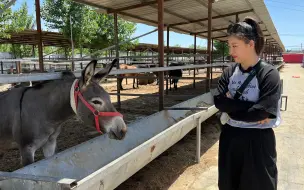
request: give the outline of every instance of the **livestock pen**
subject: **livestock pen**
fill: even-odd
[[[187,1],[187,4],[174,0],[161,0],[138,3],[130,0],[127,4],[118,1],[112,2],[104,1],[92,2],[88,0],[76,0],[82,3],[97,7],[99,12],[114,14],[116,37],[115,44],[108,49],[116,49],[115,58],[122,58],[119,54],[119,43],[117,37],[117,15],[120,14],[123,18],[136,22],[143,22],[157,27],[159,37],[158,50],[158,68],[146,68],[122,71],[118,69],[112,71],[109,75],[116,75],[130,73],[159,72],[157,89],[154,83],[135,90],[128,90],[123,94],[117,85],[105,84],[105,88],[113,95],[113,102],[117,101],[116,106],[121,110],[130,126],[126,138],[122,141],[111,140],[105,136],[98,136],[82,126],[75,125],[78,121],[70,121],[58,146],[62,151],[50,158],[41,160],[23,168],[18,168],[16,163],[13,169],[6,168],[8,172],[1,172],[0,189],[27,189],[31,188],[38,189],[46,188],[53,189],[113,189],[138,171],[179,141],[193,129],[196,128],[196,161],[199,161],[201,154],[201,123],[214,115],[217,111],[213,104],[210,89],[216,86],[216,80],[211,80],[212,67],[219,67],[226,66],[230,63],[218,63],[212,64],[212,40],[220,40],[225,41],[227,37],[225,30],[226,25],[239,20],[239,16],[246,15],[256,16],[264,27],[263,33],[267,38],[267,47],[262,54],[262,58],[269,58],[269,54],[273,55],[285,50],[277,34],[267,11],[262,1],[221,1],[217,2]],[[169,43],[169,31],[173,31],[194,35],[194,49],[196,49],[196,37],[208,38],[207,55],[207,64],[180,66],[171,68],[164,65],[170,56],[164,54],[164,40],[163,31],[166,26]],[[190,82],[185,80],[180,81],[177,91],[165,94],[164,72],[176,69],[196,69],[196,67],[207,71],[198,75],[194,72]],[[36,73],[34,74],[4,75],[0,76],[0,83],[10,83],[47,80],[55,80],[60,78],[60,73]],[[84,62],[92,59],[81,58],[64,61],[70,62],[72,71],[75,67],[75,62],[80,61]],[[140,14],[147,11],[152,14],[148,18]],[[193,55],[195,64],[197,55],[195,51]],[[43,65],[43,59],[39,59],[41,69]],[[75,75],[79,77],[80,71],[74,71]],[[190,14],[185,10],[191,10],[196,13]],[[211,144],[217,140],[211,137]],[[196,108],[202,109],[199,111],[190,110]],[[8,159],[13,160],[14,154]],[[221,73],[216,73],[215,79]],[[178,110],[186,107],[188,110]],[[74,140],[70,143],[66,142],[70,140]],[[264,15],[262,19],[258,17]],[[194,89],[192,84],[196,84]]]

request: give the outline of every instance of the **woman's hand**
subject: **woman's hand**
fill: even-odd
[[[265,119],[258,122],[260,124],[265,124],[270,122],[270,119],[268,118]]]
[[[232,97],[229,91],[226,93],[226,97],[232,99]]]

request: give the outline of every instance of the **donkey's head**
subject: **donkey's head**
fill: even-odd
[[[96,60],[91,61],[82,72],[80,79],[75,81],[72,87],[71,96],[75,96],[74,103],[74,110],[80,118],[86,125],[95,126],[97,130],[101,133],[108,133],[110,138],[119,139],[123,139],[127,131],[127,127],[123,119],[121,114],[115,109],[111,102],[109,94],[98,84],[103,78],[107,76],[117,61],[115,58],[112,63],[107,65],[104,69],[95,74],[95,70],[97,62]],[[71,99],[72,106],[73,108],[73,99]]]

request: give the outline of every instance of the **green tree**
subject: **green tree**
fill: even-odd
[[[86,20],[85,16],[91,16],[89,15],[84,15],[86,6],[79,4],[69,0],[59,0],[55,1],[51,0],[45,0],[42,8],[42,12],[41,16],[46,22],[46,24],[49,29],[53,29],[57,30],[62,33],[65,37],[70,38],[71,32],[71,27],[72,25],[73,39],[75,43],[75,47],[84,42],[83,41],[83,36],[85,36],[86,28],[88,26],[94,26],[95,22],[94,21],[85,22]],[[92,30],[88,30],[88,36]]]
[[[1,15],[0,13],[0,38],[6,37],[6,38],[10,36],[7,33],[9,24],[12,17],[12,11],[10,7],[6,9],[5,9]],[[3,0],[5,1],[0,1],[0,10],[3,10],[4,9],[6,4],[10,1],[7,0]]]
[[[1,44],[0,47],[0,52],[10,52],[11,48],[11,45],[9,44]]]
[[[33,16],[28,14],[28,10],[27,3],[25,2],[21,5],[20,9],[14,12],[13,11],[12,18],[11,22],[8,28],[9,31],[15,32],[22,31],[26,29],[30,29],[33,28],[34,24],[34,18]]]
[[[19,9],[12,13],[12,18],[8,27],[8,31],[11,32],[17,32],[22,31],[26,29],[30,29],[33,28],[34,24],[34,20],[33,16],[28,14],[28,8],[26,2],[24,2]],[[16,44],[12,44],[10,50],[15,56],[16,57],[21,57],[19,58],[31,56],[32,54],[32,47],[27,45]]]
[[[207,48],[203,46],[199,45],[197,45],[196,48],[202,50],[206,50]],[[195,49],[194,48],[194,44],[193,44],[188,47],[189,48]]]
[[[64,34],[68,38],[70,38],[72,27],[73,41],[75,42],[75,46],[81,49],[81,53],[83,45],[88,45],[92,48],[96,49],[100,49],[114,44],[114,20],[112,15],[99,14],[90,7],[85,5],[76,3],[70,0],[59,0],[55,1],[51,0],[45,0],[42,9],[42,17],[46,22],[47,27],[51,29],[56,29],[60,32]],[[120,41],[130,38],[133,33],[135,32],[136,26],[134,23],[129,22],[118,19],[118,36]],[[124,45],[121,49],[123,49],[132,44],[132,43]],[[91,49],[86,51],[92,52],[94,50]]]
[[[8,9],[4,12],[6,16],[0,17],[0,23],[2,23],[1,31],[0,33],[0,37],[4,37],[9,38],[11,32],[18,32],[22,31],[26,29],[30,29],[32,28],[34,24],[34,20],[32,15],[28,15],[28,8],[26,2],[21,5],[20,9],[16,10],[17,11],[12,12],[10,8]],[[20,57],[31,56],[32,54],[32,48],[31,46],[16,44],[3,44],[1,45],[0,46],[0,51],[3,52],[12,52],[15,56],[16,57]],[[2,7],[4,5],[0,3]]]
[[[227,43],[223,42],[222,42],[215,40],[214,42],[214,46],[218,55],[218,56],[222,56],[223,55],[223,51],[224,51],[224,55],[227,56],[229,55],[229,48]],[[223,43],[224,45],[224,50],[223,47]]]

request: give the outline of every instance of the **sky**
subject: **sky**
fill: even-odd
[[[303,20],[304,16],[304,0],[289,0],[288,2],[285,0],[264,0],[264,1],[275,26],[279,34],[280,38],[286,49],[301,49],[301,42],[303,45],[304,50],[304,24]],[[194,42],[193,36],[192,36],[170,32],[170,46],[178,44],[183,47],[187,47],[193,44]],[[34,0],[18,0],[13,7],[13,11],[14,10],[18,9],[23,2],[27,2],[29,8],[29,12],[35,16]],[[137,36],[143,34],[152,30],[155,28],[147,25],[141,24],[137,24],[137,28],[133,36]],[[158,41],[157,36],[157,32],[141,38],[139,40],[140,43],[146,43],[157,44]],[[197,45],[203,46],[207,46],[207,40],[198,38]],[[43,28],[45,28],[44,22],[42,21]],[[44,0],[40,0],[42,6],[43,1]],[[166,31],[163,35],[166,36]]]

